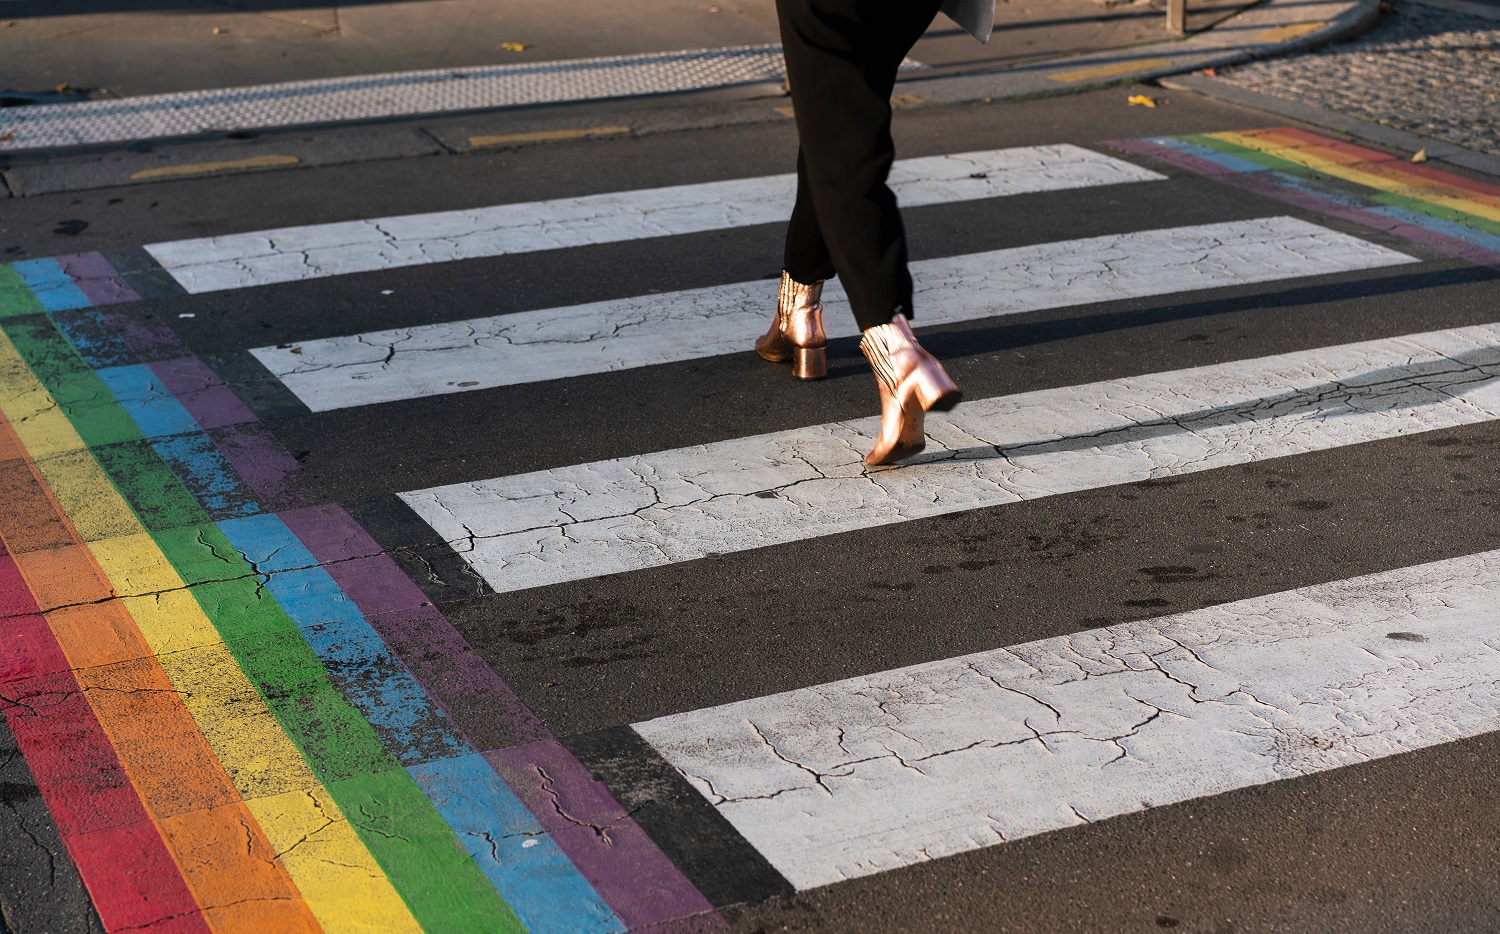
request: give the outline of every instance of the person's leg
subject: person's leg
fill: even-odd
[[[798,208],[788,235],[788,258],[811,265],[820,257],[808,226],[811,212],[824,248],[841,280],[863,334],[860,345],[877,378],[882,410],[881,431],[865,461],[872,466],[893,463],[921,451],[925,445],[924,416],[928,409],[947,410],[957,403],[961,393],[938,362],[918,344],[906,321],[912,314],[912,289],[904,232],[895,197],[885,183],[894,158],[889,101],[900,62],[935,16],[941,0],[777,0],[800,142]],[[788,288],[789,271],[783,277],[783,309]]]
[[[804,159],[799,151],[797,163],[797,194],[787,232],[783,267],[786,273],[796,282],[809,285],[831,278],[835,275],[835,268],[819,225],[807,178]]]
[[[813,219],[862,330],[889,323],[894,314],[910,316],[912,285],[907,266],[905,235],[895,197],[885,183],[894,158],[889,101],[899,64],[935,16],[942,0],[777,0],[792,98],[801,142],[798,203],[788,237],[788,270],[797,278],[801,265],[818,256],[809,230]],[[827,266],[801,273],[827,272]]]

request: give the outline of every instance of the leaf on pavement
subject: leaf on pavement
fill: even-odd
[[[1429,160],[1425,148],[1423,148],[1413,155],[1410,160],[1413,163],[1423,163]]]
[[[530,44],[514,42],[505,42],[497,46],[497,50],[517,52],[523,51],[530,48]]]
[[[1128,106],[1142,106],[1153,109],[1157,107],[1159,101],[1151,97],[1144,95],[1131,95],[1128,99]]]

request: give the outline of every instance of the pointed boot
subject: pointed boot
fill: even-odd
[[[890,323],[865,330],[860,345],[876,376],[882,406],[880,435],[864,462],[871,466],[888,465],[921,452],[925,447],[925,413],[929,410],[948,411],[961,400],[961,392],[937,360],[918,344],[905,317],[897,314]]]
[[[768,332],[756,342],[756,352],[765,359],[774,362],[792,361],[793,375],[799,379],[814,380],[826,377],[826,336],[821,319],[822,308],[821,297],[823,282],[819,281],[809,285],[800,283],[783,271],[776,315]]]

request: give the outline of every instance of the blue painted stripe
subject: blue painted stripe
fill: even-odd
[[[444,712],[436,706],[349,599],[291,531],[273,513],[217,523],[234,546],[266,579],[266,588],[298,626],[342,692],[381,735],[388,749],[404,765],[472,752]]]
[[[91,307],[90,301],[55,260],[47,258],[13,262],[12,266],[31,290],[46,311],[52,312]]]
[[[94,369],[131,364],[138,359],[108,323],[101,312],[91,308],[51,312],[52,320],[72,343],[81,357]]]
[[[471,857],[533,934],[603,934],[627,929],[568,860],[537,821],[479,754],[469,755],[406,767],[409,772],[462,842]]]
[[[199,430],[199,425],[145,364],[96,369],[96,373],[135,421],[147,438],[159,438]]]
[[[147,366],[137,364],[96,370],[97,375],[146,436],[159,454],[214,521],[252,516],[263,512],[260,503],[197,423]]]
[[[232,469],[209,437],[204,433],[196,431],[155,440],[152,445],[214,521],[252,516],[262,513],[261,503]]]
[[[1151,137],[1145,141],[1188,154],[1239,173],[1255,173],[1268,171],[1267,167],[1238,157],[1184,141],[1173,137]]]

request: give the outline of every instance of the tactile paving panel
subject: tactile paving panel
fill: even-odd
[[[685,91],[780,79],[785,72],[780,45],[766,45],[594,58],[542,63],[441,69],[262,85],[0,110],[1,151],[94,144],[227,131]]]

